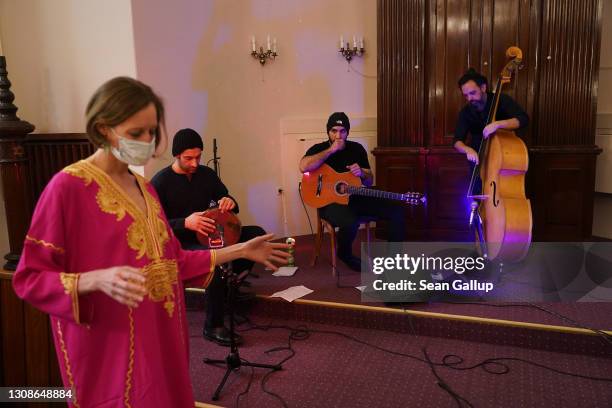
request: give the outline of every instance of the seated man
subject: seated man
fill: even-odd
[[[230,196],[226,187],[213,170],[200,164],[203,147],[203,143],[199,134],[191,129],[182,129],[176,133],[173,142],[172,153],[175,158],[173,164],[159,171],[151,181],[157,192],[169,223],[184,249],[200,249],[204,247],[197,241],[196,231],[206,236],[215,230],[215,221],[205,216],[201,213],[209,208],[218,206],[221,210],[239,212],[238,202]],[[225,289],[221,274],[215,274],[206,291],[206,317],[203,332],[204,337],[221,345],[229,346],[230,340],[229,330],[224,326],[224,311]],[[266,233],[260,226],[242,226],[239,243]],[[232,263],[234,272],[238,274],[253,267],[254,262],[244,259],[238,259]],[[240,336],[236,335],[237,342],[241,342]]]
[[[333,203],[321,208],[320,212],[321,216],[339,229],[338,238],[338,257],[350,268],[357,271],[361,271],[361,263],[359,258],[352,255],[352,244],[356,236],[359,225],[358,216],[374,216],[378,218],[389,220],[389,241],[400,242],[404,240],[405,228],[405,211],[402,206],[386,200],[370,197],[352,195],[348,205]],[[368,160],[367,153],[361,144],[347,140],[350,128],[349,117],[343,112],[335,112],[329,118],[327,124],[328,140],[317,144],[308,149],[299,166],[301,172],[314,171],[325,163],[338,172],[350,172],[361,179],[363,185],[369,187],[373,182],[373,175]]]

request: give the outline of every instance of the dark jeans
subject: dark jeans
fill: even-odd
[[[374,217],[378,219],[383,219],[388,221],[390,242],[404,242],[406,224],[405,207],[399,202],[363,196],[351,196],[348,205],[335,204],[331,204],[320,209],[321,217],[328,221],[333,225],[339,228],[338,237],[338,256],[345,257],[352,253],[352,243],[356,237],[359,225],[359,217],[364,216]]]
[[[214,276],[206,290],[205,297],[206,316],[204,324],[207,329],[223,326],[224,322],[224,305],[226,293],[225,281],[219,272],[215,272]],[[242,226],[239,242],[245,242],[260,235],[264,235],[265,231],[260,226]],[[232,268],[235,273],[239,273],[252,268],[255,262],[241,258],[232,261]],[[191,250],[208,249],[201,245],[188,245],[183,248]]]

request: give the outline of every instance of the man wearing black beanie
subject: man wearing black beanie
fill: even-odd
[[[359,225],[358,216],[371,216],[389,220],[389,241],[400,242],[404,240],[405,228],[405,215],[403,207],[385,200],[361,196],[351,196],[348,205],[333,203],[319,209],[321,216],[339,229],[338,238],[338,258],[353,270],[361,271],[361,260],[352,254],[352,244],[356,236]],[[330,115],[326,125],[328,140],[314,145],[309,149],[301,160],[299,167],[301,172],[316,171],[322,164],[326,164],[339,173],[350,171],[354,175],[360,178],[363,185],[369,188],[373,183],[373,176],[368,160],[367,153],[361,144],[347,140],[350,129],[350,122],[348,116],[343,112],[336,112]]]
[[[203,147],[203,143],[199,134],[194,129],[182,129],[177,132],[173,140],[172,153],[175,158],[173,164],[159,171],[150,181],[156,190],[169,223],[184,249],[204,249],[197,239],[197,232],[207,236],[217,228],[215,221],[203,215],[203,211],[215,206],[222,210],[238,213],[239,208],[235,199],[230,196],[227,188],[212,169],[200,164]],[[216,273],[206,289],[206,318],[203,331],[204,337],[221,345],[230,346],[230,333],[224,325],[225,286],[220,274]],[[240,243],[266,233],[259,226],[243,226],[241,230]],[[232,263],[234,272],[239,273],[252,268],[254,262],[244,259],[238,259]],[[236,340],[240,343],[242,339],[236,334]]]

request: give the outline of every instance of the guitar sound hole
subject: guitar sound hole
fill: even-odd
[[[347,184],[343,182],[339,182],[341,183],[336,184],[335,189],[336,193],[340,195],[345,195],[347,192]]]

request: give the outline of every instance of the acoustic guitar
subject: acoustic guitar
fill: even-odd
[[[363,187],[360,178],[349,172],[338,173],[329,166],[323,163],[317,170],[303,173],[300,189],[304,202],[308,205],[315,208],[320,208],[329,204],[334,203],[348,205],[350,195],[357,195],[402,201],[410,205],[426,204],[426,198],[423,194],[415,192],[401,193],[397,193],[384,191]]]

